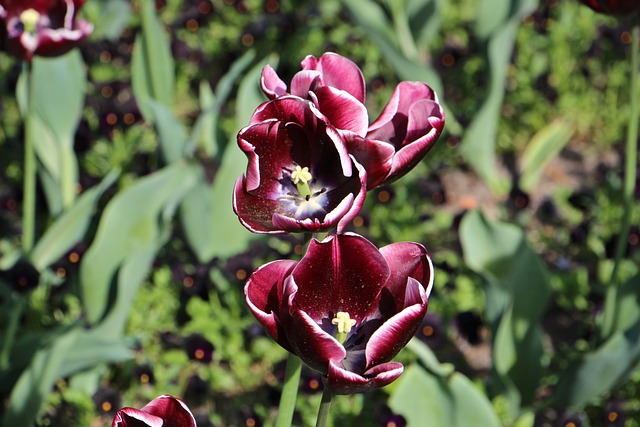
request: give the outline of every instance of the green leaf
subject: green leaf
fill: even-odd
[[[86,75],[84,63],[78,50],[74,49],[67,54],[54,58],[35,57],[32,63],[30,78],[23,72],[19,99],[22,105],[20,110],[29,115],[28,124],[36,154],[46,169],[48,176],[52,181],[50,186],[45,186],[50,209],[53,214],[57,214],[64,208],[71,206],[75,198],[78,169],[77,161],[73,147],[75,134],[82,112],[86,90]],[[32,106],[26,107],[30,101]]]
[[[635,325],[625,331],[619,331],[614,334],[601,346],[595,351],[585,356],[581,361],[573,363],[565,370],[561,372],[552,403],[561,407],[569,407],[580,408],[606,393],[625,380],[638,368],[640,361],[640,322],[637,321]]]
[[[83,8],[83,12],[89,21],[93,23],[95,28],[91,36],[94,39],[108,39],[113,41],[119,38],[127,25],[131,17],[131,2],[124,0],[94,0],[85,4]]]
[[[175,117],[168,106],[149,98],[144,101],[149,115],[147,119],[152,122],[159,136],[160,144],[164,159],[168,163],[172,163],[184,159],[185,155],[184,151],[188,137],[187,131],[180,121]]]
[[[9,401],[3,421],[4,426],[32,426],[46,397],[50,392],[55,381],[60,378],[59,373],[66,356],[71,353],[78,336],[81,332],[81,328],[75,328],[57,338],[51,346],[39,349],[36,353],[27,369],[21,374],[9,397]]]
[[[220,168],[217,173],[212,188],[212,200],[215,201],[210,219],[216,242],[225,242],[225,245],[217,244],[211,255],[225,258],[246,250],[249,243],[255,236],[241,225],[232,208],[232,195],[236,180],[246,171],[247,163],[247,158],[235,143],[229,143],[224,151]],[[239,127],[245,126],[249,121],[256,107],[266,99],[259,86],[260,74],[265,64],[275,62],[275,58],[269,57],[256,65],[246,74],[240,84],[237,97],[236,122]]]
[[[120,337],[113,338],[113,337],[104,336],[102,329],[85,330],[78,336],[73,345],[73,351],[69,353],[62,363],[58,372],[58,377],[62,378],[70,376],[78,372],[94,367],[103,363],[111,363],[123,361],[133,358],[134,353],[130,348],[125,345]]]
[[[441,377],[431,374],[418,365],[411,365],[399,379],[389,400],[389,405],[394,412],[403,415],[407,421],[408,425],[424,425],[427,419],[429,425],[456,427],[499,427],[501,424],[490,403],[482,392],[465,376],[457,372],[447,377]]]
[[[84,192],[71,208],[67,211],[50,226],[42,237],[36,244],[31,254],[30,258],[33,264],[38,270],[42,270],[56,261],[73,247],[76,243],[82,239],[90,223],[90,220],[93,214],[94,207],[98,199],[107,188],[113,184],[118,174],[117,172],[113,172],[106,176],[99,185]]]
[[[604,312],[600,314],[599,320],[600,328],[600,337],[608,338],[616,332],[621,332],[625,331],[640,321],[640,274],[637,274],[616,289],[614,301],[606,301],[604,306],[606,310],[612,310],[609,316],[604,315]]]
[[[144,117],[152,121],[153,115],[145,101],[150,98],[168,107],[170,107],[174,91],[174,64],[167,35],[155,11],[154,2],[148,1],[139,2],[140,7],[142,30],[137,36],[132,55],[132,88]]]
[[[80,268],[81,290],[83,302],[89,322],[95,324],[104,316],[112,289],[112,281],[117,280],[117,303],[120,310],[118,315],[124,315],[132,301],[125,301],[130,293],[135,293],[140,281],[146,276],[155,252],[167,239],[173,213],[177,204],[201,177],[201,170],[198,166],[182,162],[177,162],[153,174],[137,180],[133,185],[117,194],[108,204],[100,221],[95,239],[83,258]],[[121,282],[126,278],[130,279],[130,283]]]
[[[496,11],[495,22],[491,21],[480,29],[485,32],[490,30],[491,34],[487,42],[487,51],[486,56],[489,66],[488,86],[484,102],[465,131],[461,147],[466,160],[497,194],[507,193],[510,183],[497,172],[495,151],[498,123],[501,112],[508,66],[512,55],[517,31],[523,17],[532,12],[537,7],[537,0],[512,0],[509,5],[509,14],[508,19],[504,19],[504,8],[507,1],[501,0]],[[487,10],[487,14],[493,13],[490,9],[494,3],[490,0],[485,0],[481,10]]]
[[[543,353],[542,333],[539,321],[547,305],[550,292],[548,274],[542,262],[526,242],[524,232],[514,225],[491,221],[486,218],[477,210],[465,214],[460,227],[460,237],[465,263],[473,270],[485,278],[488,286],[487,293],[493,297],[487,299],[487,309],[489,320],[494,329],[494,366],[506,387],[515,386],[524,405],[530,403],[534,397],[536,388],[543,373],[542,357]],[[499,307],[492,307],[488,304],[498,302]],[[511,404],[518,405],[521,403],[512,400]],[[510,395],[514,396],[514,390],[510,390]],[[513,413],[517,408],[511,407]]]
[[[475,24],[475,32],[480,38],[485,39],[489,37],[492,33],[501,27],[504,22],[508,20],[513,1],[511,0],[479,0],[477,3],[476,19]]]
[[[532,191],[536,186],[542,171],[547,163],[560,152],[560,151],[569,141],[573,132],[572,127],[566,123],[558,120],[550,123],[545,127],[537,132],[529,142],[522,155],[520,185],[521,189],[527,192]]]

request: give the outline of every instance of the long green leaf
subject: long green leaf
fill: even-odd
[[[523,231],[514,225],[491,221],[475,210],[466,214],[461,222],[460,236],[465,264],[485,278],[488,286],[487,295],[501,295],[499,299],[487,298],[489,319],[494,327],[494,366],[506,386],[516,387],[519,397],[512,402],[512,415],[517,416],[517,407],[520,403],[529,404],[534,397],[536,388],[543,373],[542,358],[543,354],[542,337],[539,321],[546,307],[550,293],[548,274],[542,262],[527,244]],[[500,307],[492,307],[488,305],[496,301]],[[510,390],[510,395],[515,396],[514,390]]]
[[[3,421],[4,426],[32,426],[46,397],[49,393],[55,381],[60,378],[59,372],[65,358],[73,350],[73,345],[81,332],[81,328],[75,328],[56,339],[52,345],[38,350],[28,367],[20,376],[10,395],[9,402]]]
[[[150,98],[170,107],[174,91],[174,64],[167,35],[155,12],[154,1],[143,0],[139,2],[141,16],[142,32],[137,36],[132,55],[132,86],[134,94],[137,99],[142,112],[146,119],[152,120],[153,116],[146,104],[146,99]]]
[[[83,237],[89,225],[93,213],[94,207],[99,197],[107,188],[113,184],[118,174],[117,172],[112,172],[97,186],[83,193],[76,203],[50,226],[43,236],[36,244],[32,252],[30,257],[33,264],[38,270],[42,270],[57,260],[68,251]]]
[[[95,324],[103,317],[108,305],[112,281],[116,281],[116,273],[120,270],[118,277],[137,268],[137,274],[131,274],[137,281],[146,275],[155,251],[163,244],[167,236],[166,228],[169,224],[176,205],[201,177],[201,169],[196,165],[177,162],[149,176],[140,179],[130,187],[117,194],[108,204],[100,221],[95,239],[83,258],[80,271],[82,298],[88,321]],[[118,298],[122,297],[123,287],[129,286],[136,290],[139,283],[131,283],[118,283]],[[139,265],[131,264],[133,258]]]
[[[520,185],[521,189],[528,192],[534,189],[545,166],[569,141],[573,132],[572,127],[563,121],[554,121],[536,133],[527,145],[522,155]]]

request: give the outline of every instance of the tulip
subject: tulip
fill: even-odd
[[[276,233],[301,231],[318,232],[337,228],[339,233],[359,211],[366,195],[366,174],[361,166],[349,155],[343,138],[311,102],[294,96],[284,96],[265,103],[258,107],[249,124],[238,133],[238,143],[249,159],[246,175],[237,180],[234,191],[233,207],[242,224],[252,232],[261,233]]]
[[[333,394],[349,394],[368,391],[387,385],[400,376],[403,370],[403,364],[390,361],[407,343],[419,327],[427,309],[427,302],[433,281],[433,267],[425,249],[421,244],[405,242],[392,244],[379,249],[363,237],[353,233],[327,236],[323,241],[312,240],[306,253],[300,262],[281,260],[269,263],[256,270],[245,285],[246,300],[251,311],[272,338],[285,349],[297,355],[310,367],[321,373],[325,385]]]
[[[31,61],[34,55],[45,56],[57,56],[67,52],[76,46],[92,32],[93,26],[85,20],[76,19],[77,13],[86,0],[26,0],[20,1],[0,0],[0,21],[4,26],[0,25],[0,48],[5,49],[20,58]]]
[[[156,398],[141,409],[137,409],[128,407],[119,410],[116,414],[112,423],[112,427],[139,427],[143,426],[154,427],[196,427],[196,422],[193,415],[185,403],[179,399],[169,395],[163,395]]]
[[[365,103],[365,82],[361,71],[352,61],[334,53],[326,53],[318,59],[309,55],[301,63],[303,69],[292,78],[290,94],[287,86],[269,65],[263,69],[261,80],[262,91],[271,99],[289,95],[293,95],[313,101],[317,108],[344,137],[349,151],[365,168],[368,177],[367,188],[371,189],[383,183],[396,180],[413,168],[428,152],[441,133],[444,126],[444,112],[435,93],[428,85],[418,82],[401,82],[396,88],[390,100],[379,117],[370,125]]]
[[[630,14],[640,10],[640,1],[636,0],[582,0],[583,3],[592,9],[598,12],[607,14],[618,15]]]

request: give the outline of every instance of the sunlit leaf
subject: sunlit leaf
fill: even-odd
[[[88,227],[93,213],[94,207],[99,197],[108,187],[112,185],[117,176],[117,172],[112,172],[97,186],[86,191],[80,196],[72,207],[68,210],[50,226],[42,237],[36,244],[30,256],[32,263],[38,270],[42,270],[57,260],[72,248],[76,243],[82,239]]]
[[[174,64],[167,35],[155,12],[155,3],[148,1],[139,2],[141,18],[142,30],[137,36],[132,55],[132,88],[144,117],[149,119],[153,117],[146,104],[146,99],[150,98],[170,107],[174,91]]]
[[[555,120],[537,132],[528,143],[522,155],[521,168],[520,186],[523,191],[528,192],[533,191],[545,166],[569,141],[573,132],[571,126],[564,122]]]
[[[140,283],[135,280],[141,280],[146,276],[155,252],[167,239],[172,217],[177,204],[200,178],[201,170],[197,165],[177,162],[153,174],[137,180],[134,184],[117,194],[108,204],[100,221],[95,239],[87,251],[82,261],[80,271],[82,298],[88,321],[95,324],[104,316],[112,291],[112,281],[118,284],[117,301],[120,309],[119,316],[126,316],[126,306],[131,304],[132,300],[126,301],[128,291],[134,293]],[[131,275],[130,282],[122,282],[127,274]]]
[[[476,210],[464,215],[460,228],[460,237],[465,263],[487,280],[487,294],[495,297],[487,299],[487,310],[489,321],[494,327],[494,343],[493,348],[494,366],[506,385],[516,387],[523,404],[530,404],[543,373],[542,354],[543,356],[542,335],[539,321],[546,307],[550,291],[548,275],[543,263],[528,245],[523,231],[516,226],[489,220]],[[490,307],[491,303],[499,303],[500,307]],[[516,406],[521,403],[512,401]]]

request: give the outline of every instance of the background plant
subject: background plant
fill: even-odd
[[[359,63],[369,84],[367,104],[372,112],[380,111],[398,80],[422,80],[435,87],[447,109],[447,133],[422,164],[401,182],[375,190],[353,228],[382,244],[407,240],[425,243],[436,265],[436,284],[430,301],[429,348],[415,341],[398,358],[410,367],[396,385],[373,393],[336,400],[332,410],[336,423],[374,423],[401,413],[411,426],[426,418],[436,425],[613,425],[622,418],[633,427],[640,410],[637,367],[638,217],[637,191],[631,210],[629,245],[619,264],[618,316],[603,334],[600,310],[609,284],[621,212],[622,150],[628,120],[630,27],[626,22],[594,13],[576,1],[496,1],[466,0],[361,1],[193,1],[139,2],[91,0],[83,7],[82,16],[96,25],[93,35],[78,50],[60,59],[64,70],[78,70],[68,87],[83,100],[71,132],[79,182],[71,204],[58,203],[61,190],[49,161],[59,155],[46,122],[41,126],[35,245],[30,257],[22,257],[21,235],[23,120],[18,107],[20,63],[0,52],[0,252],[3,343],[13,323],[18,331],[15,342],[3,354],[0,384],[5,421],[18,425],[108,425],[118,406],[142,406],[163,392],[184,397],[201,425],[240,425],[248,420],[269,425],[275,417],[284,352],[259,332],[243,304],[241,285],[255,267],[268,260],[303,254],[302,242],[292,238],[254,238],[239,225],[230,207],[230,189],[245,167],[244,156],[235,146],[234,136],[261,100],[257,76],[267,61],[283,76],[292,76],[304,56],[334,50]],[[294,424],[312,425],[320,397],[313,375],[303,373],[302,381],[309,398],[298,399]],[[37,101],[57,112],[60,95],[48,87]],[[45,75],[53,74],[58,63],[46,61]],[[614,366],[603,378],[593,374]],[[20,304],[22,315],[11,318]]]

